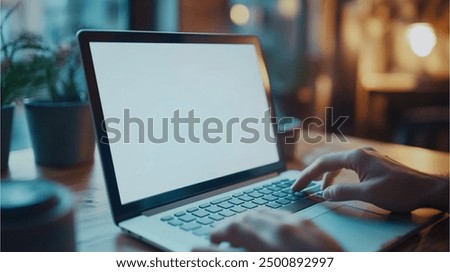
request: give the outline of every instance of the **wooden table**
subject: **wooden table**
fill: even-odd
[[[31,149],[27,149],[13,152],[10,155],[9,172],[2,174],[2,178],[27,179],[42,177],[56,181],[68,187],[74,194],[76,206],[76,242],[78,251],[152,251],[156,249],[124,234],[114,225],[109,207],[103,174],[99,157],[97,152],[93,163],[87,165],[64,169],[52,169],[35,166],[33,153]],[[409,166],[424,172],[445,174],[449,173],[449,154],[412,147],[377,142],[348,137],[349,143],[339,143],[335,137],[332,142],[328,143],[324,139],[316,144],[308,144],[303,141],[291,146],[295,149],[293,158],[288,163],[288,168],[301,169],[319,156],[332,151],[345,150],[363,146],[371,146],[393,158]],[[425,230],[402,246],[399,250],[410,251],[449,251],[449,232],[448,218]],[[339,178],[343,180],[357,179],[351,172],[344,172]]]

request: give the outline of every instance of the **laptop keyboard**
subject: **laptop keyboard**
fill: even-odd
[[[222,197],[187,209],[161,218],[161,220],[174,227],[180,228],[185,231],[191,232],[195,235],[208,237],[210,233],[217,223],[225,218],[230,217],[243,212],[264,206],[275,209],[280,209],[295,212],[307,208],[322,201],[320,185],[312,183],[306,188],[300,192],[292,192],[290,188],[295,180],[284,179],[250,189],[245,190],[226,197]],[[312,201],[311,195],[317,196]]]

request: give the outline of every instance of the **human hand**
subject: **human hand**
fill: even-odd
[[[260,209],[252,211],[246,212],[235,218],[230,221],[216,227],[210,238],[213,244],[209,247],[197,248],[193,251],[217,251],[232,250],[232,248],[224,249],[219,247],[220,242],[228,242],[233,248],[242,248],[249,251],[342,251],[341,247],[330,237],[315,225],[312,221],[299,218],[285,211],[264,209]]]
[[[293,184],[292,189],[296,191],[301,190],[313,180],[325,174],[323,197],[329,201],[359,200],[372,203],[382,208],[395,212],[408,212],[421,207],[430,207],[448,211],[449,198],[448,193],[448,178],[437,177],[419,172],[397,162],[371,148],[362,148],[349,151],[331,153],[321,157],[303,170],[298,180]],[[356,184],[333,184],[335,175],[343,168],[355,171],[359,175],[360,183]]]

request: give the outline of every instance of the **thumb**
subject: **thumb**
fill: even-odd
[[[327,200],[334,201],[357,200],[361,200],[362,194],[361,185],[363,184],[339,184],[335,185],[332,185],[326,188],[323,192],[323,197]]]

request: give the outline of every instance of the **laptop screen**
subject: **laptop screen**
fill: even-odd
[[[167,43],[89,42],[92,60],[104,117],[103,126],[107,136],[99,140],[109,143],[120,199],[122,205],[167,192],[280,161],[273,129],[270,120],[269,105],[264,85],[265,71],[261,71],[258,55],[254,44]]]

